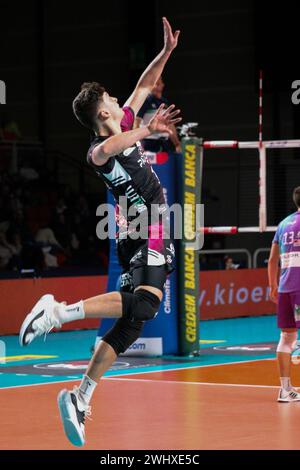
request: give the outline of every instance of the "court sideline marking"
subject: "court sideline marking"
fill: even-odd
[[[202,382],[196,382],[176,381],[166,380],[144,379],[136,379],[124,378],[104,377],[103,380],[120,381],[145,382],[149,382],[175,384],[199,385],[216,386],[239,387],[262,388],[266,388],[277,389],[281,386],[256,385],[250,384],[230,384],[224,383]]]

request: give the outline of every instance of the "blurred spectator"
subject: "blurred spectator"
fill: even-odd
[[[148,125],[153,116],[162,103],[169,106],[168,100],[163,96],[163,91],[165,87],[162,77],[160,77],[155,86],[143,105],[138,114],[136,120],[136,127],[142,127]],[[144,149],[155,152],[164,151],[181,153],[181,144],[175,127],[173,124],[171,127],[173,134],[153,134],[143,141]]]
[[[0,264],[1,276],[5,275],[5,271],[19,271],[23,269],[34,269],[36,273],[44,269],[65,268],[70,270],[96,268],[98,272],[107,273],[108,261],[108,243],[97,239],[95,229],[97,223],[95,209],[99,202],[84,194],[74,192],[70,186],[61,187],[46,166],[35,166],[36,159],[29,156],[21,161],[19,173],[12,174],[5,168],[0,168]]]
[[[35,238],[36,242],[41,244],[41,246],[46,246],[50,245],[55,247],[62,248],[58,241],[57,240],[52,229],[48,227],[44,227],[44,228],[39,229],[37,233]]]
[[[15,233],[11,235],[11,239],[8,241],[5,233],[0,232],[0,267],[10,269],[16,269],[21,266],[21,259],[22,247],[21,238],[19,234]]]
[[[36,235],[35,240],[40,246],[43,252],[45,265],[48,269],[49,268],[57,267],[63,264],[66,258],[64,254],[63,248],[60,244],[56,238],[52,229],[48,227],[43,228],[39,229]]]
[[[237,264],[234,263],[232,258],[228,256],[226,256],[224,257],[225,269],[228,270],[238,269],[240,266],[241,265]]]

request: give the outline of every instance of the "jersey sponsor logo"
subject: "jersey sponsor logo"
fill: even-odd
[[[144,204],[145,200],[142,196],[139,195],[132,186],[133,185],[129,185],[126,190],[125,193],[126,196],[131,203],[135,206],[138,213],[141,213],[147,210],[147,206]]]
[[[290,253],[285,253],[280,256],[281,260],[281,268],[283,269],[287,269],[291,268],[300,267],[300,252],[288,252]]]
[[[137,148],[135,147],[131,147],[127,149],[123,152],[123,155],[127,157],[128,156]]]
[[[120,280],[120,288],[129,287],[134,287],[133,281],[132,277],[130,273],[125,273],[121,275]]]
[[[150,164],[149,163],[147,156],[144,154],[143,154],[138,161],[139,164],[142,169],[146,164]]]
[[[141,156],[145,153],[144,150],[144,149],[140,141],[137,141],[136,144],[136,146],[139,152],[140,157]]]

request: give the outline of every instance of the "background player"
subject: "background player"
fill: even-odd
[[[160,210],[164,210],[165,202],[163,190],[157,177],[144,155],[139,141],[150,135],[163,132],[172,133],[171,127],[181,120],[173,105],[166,109],[162,105],[146,127],[132,130],[135,116],[163,71],[165,65],[177,43],[180,31],[173,32],[167,19],[163,17],[164,33],[164,46],[161,52],[148,67],[140,78],[136,88],[122,109],[119,105],[117,99],[113,97],[98,83],[85,83],[73,103],[74,113],[81,123],[94,132],[95,136],[87,156],[88,162],[105,182],[117,201],[121,195],[128,199],[128,209],[134,207],[140,215],[145,214],[144,220],[148,238],[134,240],[127,236],[129,231],[128,222],[133,228],[135,219],[131,220],[124,214],[119,214],[122,224],[117,244],[119,259],[123,269],[121,284],[121,292],[112,292],[82,301],[69,306],[56,302],[52,295],[43,296],[24,321],[20,333],[20,345],[27,345],[35,338],[64,323],[84,318],[118,318],[114,326],[104,337],[97,348],[79,387],[70,392],[65,390],[59,393],[58,402],[61,416],[67,437],[75,445],[83,445],[85,441],[84,425],[86,415],[90,414],[89,403],[96,385],[103,374],[112,364],[120,353],[125,352],[128,348],[140,335],[144,321],[154,318],[158,311],[163,295],[163,289],[166,277],[173,269],[174,248],[170,240],[163,238]],[[149,225],[148,214],[153,205],[159,206],[156,225]]]
[[[270,297],[273,302],[277,303],[278,326],[281,330],[280,340],[277,349],[277,355],[281,385],[278,398],[278,402],[285,402],[300,401],[300,394],[292,387],[290,378],[291,360],[291,355],[296,346],[300,324],[300,187],[296,187],[293,193],[293,200],[298,210],[283,220],[279,225],[273,241],[271,252],[268,265],[268,269],[270,292]],[[278,287],[278,280],[279,258],[281,262],[280,282]]]

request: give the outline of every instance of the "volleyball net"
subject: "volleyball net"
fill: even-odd
[[[300,140],[253,141],[243,142],[231,140],[232,141],[200,141],[200,147],[203,155],[199,161],[206,161],[202,159],[210,158],[209,152],[213,150],[221,153],[224,149],[237,149],[242,151],[234,154],[237,158],[236,168],[230,166],[230,171],[235,172],[236,186],[236,199],[232,201],[233,212],[237,211],[236,218],[237,222],[247,221],[256,218],[257,224],[250,225],[236,224],[232,226],[212,226],[204,228],[204,233],[220,233],[229,234],[263,232],[272,232],[276,230],[278,221],[284,217],[290,206],[291,194],[291,187],[299,185],[298,176],[296,170],[299,164],[300,152]],[[230,217],[230,212],[225,215]],[[203,164],[201,170],[203,176]],[[242,215],[246,209],[246,214]],[[287,186],[286,181],[290,182]],[[235,205],[239,206],[236,210]]]
[[[195,137],[186,137],[182,139],[183,155],[181,172],[182,176],[182,191],[181,202],[183,209],[187,201],[195,200],[197,204],[204,203],[204,227],[197,227],[191,211],[183,216],[184,224],[189,223],[196,232],[201,231],[206,235],[231,235],[276,232],[278,222],[286,216],[294,182],[298,186],[296,169],[300,155],[300,140],[253,141],[245,142],[235,140],[221,141],[208,141]],[[179,280],[178,284],[180,349],[183,354],[189,354],[197,349],[197,340],[199,336],[199,297],[200,293],[199,272],[199,251],[195,253],[189,247],[189,241],[184,234],[179,244]],[[217,201],[214,209],[214,204],[205,204],[209,199]],[[219,226],[218,221],[226,222]],[[217,180],[215,188],[211,187]],[[209,162],[213,156],[213,163]],[[287,172],[289,181],[287,185]],[[210,173],[210,178],[206,177]]]

